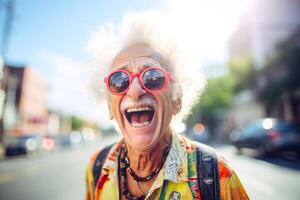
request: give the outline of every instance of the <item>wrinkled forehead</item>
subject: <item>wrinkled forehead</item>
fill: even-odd
[[[150,65],[159,66],[164,68],[168,71],[169,65],[166,58],[160,53],[156,50],[150,46],[146,44],[134,44],[120,51],[113,60],[111,68],[114,69],[119,68],[123,68],[129,70],[134,67],[140,68],[146,65]]]

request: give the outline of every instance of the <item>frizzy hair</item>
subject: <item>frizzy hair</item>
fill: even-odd
[[[119,25],[115,25],[111,23],[107,23],[99,27],[96,31],[92,32],[91,37],[88,43],[88,50],[93,58],[93,66],[95,66],[92,75],[90,87],[93,94],[98,98],[102,98],[107,95],[103,78],[107,75],[110,70],[113,59],[121,50],[132,45],[140,43],[146,44],[158,51],[163,57],[168,64],[167,70],[170,71],[177,81],[172,84],[172,99],[175,100],[182,97],[182,113],[178,116],[180,119],[188,113],[189,109],[195,98],[202,92],[205,85],[205,79],[203,75],[199,74],[195,77],[187,73],[187,56],[187,52],[180,48],[173,34],[177,27],[170,17],[165,13],[154,11],[150,11],[146,12],[135,13],[131,12],[126,14]]]

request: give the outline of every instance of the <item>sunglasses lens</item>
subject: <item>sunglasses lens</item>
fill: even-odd
[[[146,88],[153,91],[162,89],[164,87],[166,80],[166,78],[163,72],[163,71],[156,69],[151,69],[147,71],[146,71],[143,76],[143,82]]]
[[[121,93],[125,91],[129,86],[130,82],[129,76],[124,72],[116,72],[111,75],[109,79],[109,86],[111,91],[115,93]]]

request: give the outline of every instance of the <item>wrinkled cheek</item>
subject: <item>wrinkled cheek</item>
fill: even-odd
[[[110,97],[110,99],[111,111],[113,116],[119,125],[120,126],[122,125],[123,121],[122,115],[119,108],[121,100],[120,98],[112,97]]]
[[[164,129],[168,128],[171,120],[172,118],[172,104],[173,106],[172,102],[171,95],[164,95],[163,98],[163,107],[164,105],[163,110],[164,110],[163,117],[163,121],[162,121]]]

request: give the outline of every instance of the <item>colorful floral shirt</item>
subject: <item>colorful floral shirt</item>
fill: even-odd
[[[172,141],[172,145],[163,167],[157,176],[146,197],[146,200],[159,199],[179,199],[183,200],[196,199],[201,199],[200,192],[197,182],[196,162],[195,151],[195,144],[190,140],[178,134],[173,134]],[[88,165],[86,173],[86,183],[87,185],[86,200],[119,200],[118,167],[118,157],[121,149],[122,141],[120,141],[112,147],[103,165],[100,177],[96,185],[96,189],[94,189],[94,183],[92,169],[93,171],[94,162],[99,152],[93,155]],[[220,183],[221,200],[249,200],[248,196],[233,169],[229,167],[226,161],[220,156],[218,156]]]

